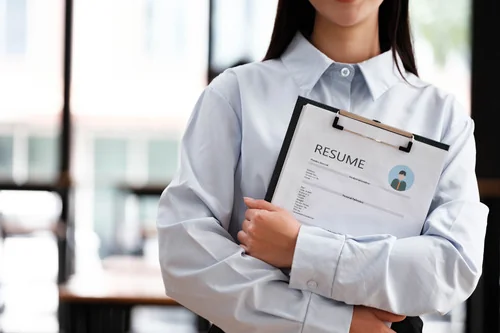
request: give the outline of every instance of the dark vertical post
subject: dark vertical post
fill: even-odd
[[[218,74],[213,67],[214,49],[214,42],[215,34],[214,30],[215,24],[215,12],[216,0],[209,0],[208,26],[208,55],[207,64],[208,68],[207,73],[207,83],[210,83],[213,79]],[[209,321],[204,318],[198,315],[196,321],[197,328],[197,332],[201,333],[205,333],[209,331],[210,325]]]
[[[215,76],[216,72],[213,66],[214,51],[215,25],[214,21],[215,13],[216,0],[209,0],[209,9],[208,32],[208,63],[207,82],[210,83]]]
[[[473,0],[472,55],[472,116],[476,125],[477,157],[477,173],[480,178],[500,178],[500,168],[494,162],[500,151],[500,140],[497,135],[500,122],[500,104],[498,100],[498,81],[500,73],[500,68],[496,63],[500,58],[500,49],[497,44],[500,27],[500,2],[493,0]]]
[[[500,190],[495,188],[500,175],[500,167],[494,162],[500,159],[500,138],[497,133],[500,125],[500,104],[498,100],[498,79],[500,75],[500,67],[496,65],[500,56],[500,50],[497,45],[496,39],[500,31],[500,2],[496,0],[473,0],[472,57],[472,116],[476,125],[475,133],[477,145],[477,174],[483,189],[489,188],[488,194],[482,190],[482,201],[490,207],[484,257],[483,273],[479,286],[467,303],[467,320],[466,327],[468,333],[477,333],[496,332],[500,331],[499,319],[500,295],[499,287],[500,273]]]
[[[68,245],[67,238],[69,237],[68,233],[71,229],[71,177],[70,171],[71,161],[71,136],[72,130],[70,106],[71,88],[71,76],[72,42],[73,0],[65,0],[65,20],[64,43],[63,102],[63,108],[61,118],[60,146],[59,155],[59,180],[58,187],[62,205],[60,221],[62,225],[61,231],[58,235],[58,242],[59,264],[58,283],[64,282],[72,268],[72,256],[68,251]]]
[[[500,282],[500,221],[500,195],[495,198],[484,199],[484,203],[490,207],[490,212],[485,243],[485,255],[483,269],[484,294],[483,305],[484,327],[484,332],[500,332],[500,290],[499,286]]]

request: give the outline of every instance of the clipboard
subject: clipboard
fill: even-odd
[[[332,128],[336,130],[349,132],[356,135],[364,137],[369,140],[375,141],[381,144],[389,145],[406,153],[410,153],[415,141],[421,142],[446,151],[449,151],[449,145],[391,126],[374,119],[369,119],[310,99],[299,96],[296,102],[292,116],[272,175],[265,197],[266,201],[271,202],[288,152],[303,109],[307,105],[313,105],[326,110],[330,111],[336,115],[332,124]],[[356,132],[342,126],[342,118],[349,118],[378,128],[408,138],[408,142],[406,146],[395,146],[382,140],[376,138],[365,136],[364,134]]]

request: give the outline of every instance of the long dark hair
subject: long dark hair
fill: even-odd
[[[381,5],[379,11],[379,38],[381,51],[385,52],[392,49],[393,57],[399,71],[402,76],[401,69],[397,60],[398,53],[405,70],[418,76],[418,72],[416,66],[409,19],[409,0],[384,0]],[[284,52],[298,31],[299,31],[307,38],[311,37],[313,30],[315,18],[315,9],[308,0],[279,0],[276,18],[270,44],[264,60],[279,58]]]

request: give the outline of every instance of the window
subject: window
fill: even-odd
[[[0,122],[3,126],[28,125],[38,129],[46,129],[54,131],[62,106],[63,20],[64,0],[0,0],[0,74],[0,90],[2,94],[0,101]]]
[[[72,110],[83,124],[96,121],[114,126],[118,120],[119,126],[138,127],[161,126],[178,132],[182,131],[197,98],[206,84],[208,37],[207,30],[208,2],[204,0],[184,1],[143,0],[120,2],[109,0],[75,0],[74,10],[74,46]],[[195,6],[197,10],[190,10]]]
[[[214,3],[214,32],[213,61],[212,66],[215,71],[219,72],[242,61],[247,62],[261,60],[264,56],[268,46],[272,32],[277,4],[277,0],[216,0]]]
[[[0,178],[12,178],[13,161],[13,136],[2,135],[0,138]]]
[[[14,181],[22,183],[28,180],[36,181],[53,179],[57,170],[57,139],[59,116],[62,108],[63,66],[63,26],[64,0],[0,0],[0,89],[1,93],[0,104],[0,178],[7,183]],[[59,198],[55,193],[23,191],[6,191],[0,189],[0,212],[3,216],[2,231],[9,230],[11,234],[31,232],[31,237],[2,237],[1,251],[2,303],[6,305],[2,315],[2,332],[57,332],[57,286],[56,281],[58,261],[57,242],[51,231],[58,219],[61,211]]]
[[[98,187],[106,186],[110,183],[113,184],[114,182],[124,180],[125,178],[127,162],[127,143],[126,139],[120,138],[96,138],[94,144],[94,160],[95,186]]]
[[[52,136],[31,136],[28,140],[28,175],[29,179],[40,180],[56,180],[58,169],[58,141],[56,137]]]
[[[470,112],[470,65],[471,57],[470,44],[471,0],[447,0],[443,1],[421,0],[411,2],[411,16],[415,40],[417,63],[420,75],[425,81],[430,82],[447,91],[454,94],[462,105]]]
[[[208,0],[178,1],[152,0],[117,1],[111,0],[74,0],[74,35],[72,79],[72,109],[75,126],[74,175],[77,186],[75,190],[76,210],[82,212],[75,217],[77,228],[96,231],[100,239],[100,255],[105,256],[114,252],[118,231],[137,227],[141,215],[138,210],[129,214],[126,210],[133,206],[120,186],[150,183],[162,186],[170,179],[177,165],[177,146],[196,101],[207,83],[208,25]]]
[[[173,61],[177,62],[188,55],[189,47],[189,28],[188,24],[190,20],[188,16],[193,14],[189,2],[181,1],[147,0],[146,5],[145,22],[146,26],[144,30],[145,36],[145,48],[147,53],[152,56],[163,57],[167,57],[168,61]]]
[[[148,157],[148,181],[151,183],[167,184],[165,183],[170,180],[177,169],[179,142],[178,140],[166,140],[168,139],[160,140],[156,139],[149,142]]]
[[[27,0],[3,0],[1,4],[4,6],[5,19],[4,24],[4,53],[10,55],[22,55],[26,53],[27,43]]]
[[[94,227],[99,236],[104,240],[101,250],[101,254],[105,255],[112,251],[115,228],[119,222],[116,217],[115,212],[123,210],[123,202],[118,201],[117,188],[118,184],[125,179],[127,163],[127,143],[126,139],[120,138],[96,138],[94,144],[94,164],[93,168],[94,172],[94,206]]]

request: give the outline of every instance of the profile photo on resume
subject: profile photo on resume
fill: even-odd
[[[391,187],[398,191],[405,191],[406,189],[406,183],[404,180],[406,177],[406,172],[403,170],[402,169],[399,173],[398,178],[395,178],[391,183]]]
[[[408,166],[400,165],[395,167],[390,171],[388,180],[389,184],[394,190],[402,192],[410,189],[413,184],[414,180],[414,175],[411,169]]]

